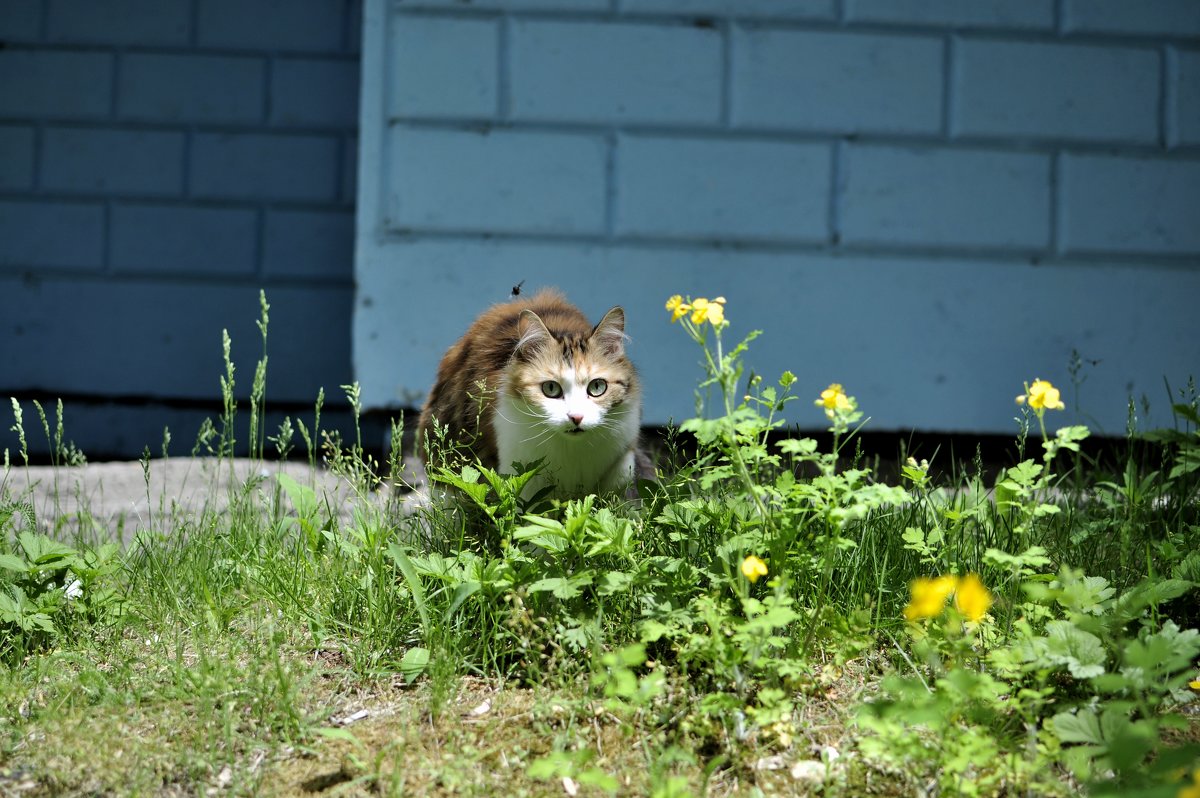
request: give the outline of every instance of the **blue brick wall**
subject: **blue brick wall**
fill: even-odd
[[[350,378],[350,331],[361,11],[358,0],[3,0],[0,4],[0,353],[0,396],[70,394],[76,407],[115,396],[215,404],[222,326],[230,329],[241,367],[239,393],[247,395],[259,335],[254,327],[260,286],[272,303],[270,398],[280,403],[311,403],[322,385],[332,397]],[[137,411],[127,411],[121,429],[68,429],[69,433],[112,453],[136,455],[162,431],[139,434]]]
[[[1070,390],[1067,364],[1075,351],[1091,362],[1079,399],[1080,420],[1112,434],[1124,430],[1127,397],[1150,396],[1163,423],[1162,377],[1183,383],[1200,363],[1200,120],[1200,4],[1192,0],[458,0],[367,0],[364,11],[363,174],[359,185],[355,369],[369,406],[419,404],[441,354],[481,308],[505,297],[512,283],[560,285],[593,315],[624,303],[647,390],[646,417],[654,423],[691,413],[695,352],[663,322],[662,301],[672,292],[727,296],[735,334],[766,328],[751,350],[758,372],[796,371],[806,393],[840,380],[858,393],[880,429],[1010,432],[1021,381],[1042,376]],[[800,408],[794,420],[812,426],[823,421]]]

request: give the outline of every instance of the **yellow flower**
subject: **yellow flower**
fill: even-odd
[[[911,600],[903,612],[908,621],[936,617],[942,613],[950,596],[958,585],[958,577],[951,575],[946,575],[933,578],[919,577],[910,584]]]
[[[1177,793],[1176,798],[1200,798],[1200,769],[1193,771],[1191,782],[1182,785]]]
[[[1189,681],[1188,686],[1193,690],[1200,691],[1200,679]]]
[[[768,571],[766,563],[755,555],[749,555],[743,561],[741,565],[741,571],[746,578],[751,582],[756,582],[759,577],[767,575]]]
[[[985,616],[993,602],[991,595],[977,574],[969,574],[960,580],[956,588],[954,600],[956,609],[968,620],[977,623]]]
[[[1060,391],[1047,381],[1036,379],[1028,388],[1028,394],[1019,395],[1016,399],[1017,404],[1024,404],[1028,401],[1029,406],[1035,410],[1041,410],[1045,409],[1060,410],[1066,408],[1060,397]]]
[[[725,321],[724,314],[725,297],[718,297],[711,302],[705,298],[697,298],[691,303],[692,317],[692,323],[701,324],[708,320],[714,327],[719,327]]]
[[[814,404],[818,407],[824,408],[826,415],[831,419],[838,413],[853,410],[853,405],[845,393],[842,384],[834,383],[822,392]]]
[[[672,313],[671,322],[676,322],[691,310],[691,306],[683,301],[681,295],[672,295],[666,303],[666,310]]]

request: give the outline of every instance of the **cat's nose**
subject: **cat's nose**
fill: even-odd
[[[576,427],[580,426],[584,418],[582,414],[568,414],[568,418],[573,422]]]

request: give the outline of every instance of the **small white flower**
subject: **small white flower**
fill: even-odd
[[[65,584],[63,588],[65,596],[68,600],[72,600],[80,598],[83,594],[82,583],[78,578],[67,584]]]

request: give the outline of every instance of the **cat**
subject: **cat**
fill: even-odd
[[[541,467],[522,492],[527,498],[550,486],[549,496],[571,499],[593,493],[615,493],[630,488],[645,458],[637,449],[641,417],[641,394],[636,370],[625,354],[625,316],[622,307],[612,307],[594,327],[583,313],[556,291],[547,289],[527,298],[518,297],[484,311],[441,359],[435,383],[420,416],[417,440],[421,459],[428,465],[444,465],[444,452],[431,453],[435,422],[445,428],[447,443],[465,448],[487,468],[513,474],[514,463],[529,464],[541,460]]]

